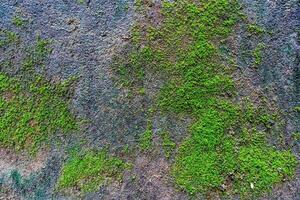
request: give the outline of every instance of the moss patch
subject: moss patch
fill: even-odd
[[[69,87],[73,79],[67,81],[54,84],[50,84],[46,77],[39,73],[37,73],[37,69],[41,69],[44,64],[44,61],[51,52],[50,41],[38,37],[33,45],[23,44],[20,37],[16,34],[7,30],[1,32],[3,36],[2,42],[4,50],[12,45],[18,45],[13,48],[27,46],[22,53],[22,59],[20,63],[15,64],[19,66],[12,66],[13,60],[7,60],[8,65],[1,63],[0,80],[0,146],[11,148],[19,151],[24,150],[35,153],[41,145],[54,135],[57,131],[68,132],[77,128],[77,124],[68,107]],[[10,67],[18,69],[17,73],[13,74],[6,73]]]
[[[297,112],[300,112],[300,106],[297,106],[293,109]]]
[[[262,61],[262,57],[263,57],[262,55],[263,51],[265,48],[265,44],[261,43],[259,43],[256,47],[253,52],[253,56],[255,60],[254,61],[255,65],[260,65]]]
[[[172,168],[172,174],[178,186],[189,193],[207,193],[215,190],[229,194],[237,193],[243,196],[249,196],[268,191],[274,184],[284,180],[283,176],[292,177],[296,166],[296,159],[290,151],[278,151],[268,146],[265,139],[267,131],[259,132],[257,127],[261,126],[270,131],[269,121],[272,117],[267,111],[261,112],[251,107],[244,108],[242,104],[231,101],[235,95],[235,87],[232,75],[234,68],[225,62],[219,51],[220,41],[226,42],[239,19],[242,15],[241,10],[237,1],[222,0],[216,1],[204,1],[183,0],[174,2],[164,1],[161,10],[162,22],[159,26],[150,20],[145,24],[134,26],[132,37],[132,46],[127,54],[119,59],[119,72],[126,87],[142,87],[145,71],[158,71],[165,76],[166,83],[160,92],[157,103],[158,107],[166,112],[191,115],[197,120],[190,129],[191,134],[180,146]],[[263,47],[259,45],[254,54],[256,64],[261,63],[262,59],[260,55]],[[261,29],[251,26],[249,31],[261,33]],[[146,9],[142,12],[147,11],[147,2],[139,1],[139,8],[144,4]],[[254,176],[257,167],[263,169]],[[249,157],[252,152],[254,157]]]
[[[26,149],[35,151],[40,145],[58,130],[70,131],[76,127],[76,124],[68,109],[67,103],[63,96],[65,92],[65,84],[57,85],[51,85],[41,78],[37,76],[29,85],[23,85],[21,80],[17,78],[12,78],[0,72],[0,109],[1,113],[0,118],[0,142],[1,146],[14,148],[17,150]]]
[[[20,40],[20,38],[17,33],[7,30],[0,30],[0,48],[5,47],[7,45],[15,44],[19,42]]]
[[[26,20],[25,20],[21,17],[17,15],[15,15],[12,19],[12,24],[13,24],[18,27],[22,27],[26,24]]]
[[[265,29],[260,26],[259,26],[256,24],[249,24],[247,28],[248,32],[253,33],[251,34],[259,35],[264,34],[266,32]]]
[[[162,145],[166,158],[170,158],[171,155],[173,151],[174,151],[176,147],[176,143],[171,139],[170,134],[170,133],[165,131],[161,133]]]
[[[78,154],[73,154],[70,158],[68,162],[63,166],[62,170],[61,175],[58,181],[58,188],[62,190],[69,188],[75,188],[75,187],[84,193],[89,192],[96,191],[103,185],[107,183],[112,180],[115,180],[122,177],[123,172],[126,167],[126,163],[119,159],[115,157],[109,156],[105,150],[99,152],[95,152],[89,151],[82,155]]]
[[[152,131],[148,129],[141,135],[141,136],[139,140],[139,147],[142,148],[140,149],[144,151],[149,150],[152,145],[153,135]]]
[[[279,152],[272,148],[261,146],[260,147],[254,146],[250,146],[241,148],[238,157],[240,167],[240,171],[243,172],[241,179],[238,184],[239,190],[249,194],[250,192],[257,193],[260,191],[269,190],[271,185],[275,183],[279,183],[286,178],[294,175],[294,171],[298,163],[290,151],[285,151]]]

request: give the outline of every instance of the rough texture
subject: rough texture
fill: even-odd
[[[259,0],[255,1],[241,0],[242,4],[245,8],[245,12],[252,23],[255,23],[264,28],[267,32],[261,36],[255,37],[249,37],[240,32],[240,38],[238,47],[239,60],[238,66],[242,68],[237,71],[238,75],[243,77],[241,83],[243,88],[240,93],[240,97],[249,94],[255,102],[262,94],[267,96],[269,102],[274,103],[286,113],[284,118],[285,126],[283,140],[280,145],[278,142],[272,141],[278,148],[291,148],[299,160],[299,150],[300,146],[299,139],[293,137],[294,134],[300,131],[300,113],[295,111],[295,107],[300,104],[300,78],[299,74],[300,66],[300,35],[299,31],[300,19],[300,8],[299,1],[295,0],[287,0],[269,1]],[[284,184],[275,188],[271,194],[263,199],[300,199],[299,192],[300,177],[299,170],[297,170],[295,180],[289,183]],[[262,53],[263,58],[261,64],[256,68],[251,60],[244,59],[243,51],[239,51],[241,49],[245,50],[254,49],[258,43],[264,43],[266,46]]]
[[[55,187],[61,168],[67,157],[67,152],[80,141],[83,147],[101,148],[107,146],[113,151],[117,151],[127,144],[131,145],[136,144],[139,136],[146,128],[148,119],[146,113],[161,83],[157,77],[146,76],[146,95],[135,97],[129,101],[127,97],[129,91],[118,88],[113,79],[113,72],[110,65],[113,57],[121,51],[128,41],[131,26],[137,17],[133,8],[133,0],[88,0],[84,1],[64,0],[39,1],[35,0],[0,0],[0,29],[10,29],[20,34],[27,43],[32,43],[38,33],[44,38],[52,40],[53,51],[47,59],[44,70],[50,80],[54,82],[67,79],[73,76],[79,77],[75,87],[70,107],[75,116],[87,121],[82,125],[80,132],[73,135],[64,136],[58,135],[57,138],[63,138],[61,146],[55,143],[39,153],[35,158],[31,158],[26,155],[18,155],[6,149],[0,149],[0,199],[73,199],[56,191]],[[254,102],[263,94],[287,113],[285,119],[284,142],[271,141],[281,149],[292,147],[294,153],[299,159],[300,141],[293,138],[293,133],[300,132],[300,113],[294,112],[294,107],[300,105],[300,6],[298,0],[240,0],[250,21],[263,27],[268,33],[258,36],[250,36],[244,31],[246,27],[238,27],[235,43],[236,53],[238,57],[238,68],[235,74],[235,79],[239,86],[239,97],[251,95]],[[132,159],[133,167],[132,171],[126,172],[122,183],[114,183],[106,187],[102,187],[98,192],[87,194],[82,199],[190,199],[187,195],[177,191],[168,175],[171,161],[166,160],[160,151],[153,155],[143,153]],[[153,122],[153,128],[155,134],[165,127],[170,127],[173,136],[178,142],[186,135],[187,126],[191,120],[169,119],[169,117],[155,116]],[[275,187],[273,192],[269,195],[265,195],[264,199],[300,199],[300,173],[298,169],[294,180]],[[267,46],[263,51],[263,59],[259,65],[255,66],[253,58],[249,55],[259,43],[263,43]],[[11,20],[16,14],[29,21],[22,29],[12,25]],[[21,59],[21,53],[18,53],[13,62],[18,63]],[[0,61],[4,60],[11,55],[0,54]],[[153,11],[152,15],[155,19],[160,17]],[[217,198],[212,195],[211,200]]]

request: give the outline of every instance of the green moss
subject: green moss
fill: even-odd
[[[170,134],[171,133],[164,131],[166,132],[162,132],[161,135],[162,141],[162,145],[166,158],[170,158],[170,157],[172,153],[175,149],[176,147],[176,143],[171,139]]]
[[[42,77],[36,76],[34,80],[27,85],[23,85],[21,79],[16,78],[12,78],[0,72],[0,108],[1,112],[0,119],[0,126],[1,130],[0,137],[0,142],[1,146],[14,148],[17,150],[26,149],[35,151],[39,146],[59,129],[65,131],[69,131],[75,128],[76,124],[74,119],[71,115],[68,108],[67,102],[62,95],[65,91],[64,90],[63,85],[51,85],[45,81]]]
[[[260,65],[262,61],[262,55],[263,51],[265,48],[265,44],[261,43],[259,43],[254,50],[252,54],[255,60],[254,63],[255,61],[255,65]]]
[[[191,194],[193,194],[196,192],[202,192],[212,187],[217,187],[222,184],[223,180],[219,170],[216,166],[218,166],[218,154],[215,152],[205,152],[200,155],[196,151],[192,151],[189,155],[184,156],[180,158],[179,163],[177,161],[175,170],[173,174],[176,178],[176,183],[180,186],[185,190]]]
[[[300,112],[300,106],[297,106],[293,109],[297,112]]]
[[[24,150],[34,154],[42,144],[46,143],[57,131],[66,132],[74,131],[78,126],[68,107],[69,86],[75,79],[71,79],[57,84],[50,84],[48,80],[41,74],[36,73],[36,69],[41,67],[44,63],[45,58],[51,53],[50,41],[42,39],[38,37],[34,45],[28,45],[26,52],[22,52],[24,59],[21,63],[21,66],[16,66],[20,69],[16,75],[9,75],[0,71],[0,146],[10,148],[19,151]],[[10,42],[15,40],[16,36],[12,37],[8,35],[15,35],[6,30],[7,40],[7,45],[12,45]],[[1,68],[4,72],[8,66],[2,65]]]
[[[190,193],[200,192],[204,192],[222,185],[226,178],[225,174],[233,173],[236,169],[237,163],[236,159],[236,154],[234,150],[235,144],[236,143],[234,139],[225,135],[226,128],[230,126],[231,116],[227,113],[220,113],[213,109],[209,109],[201,118],[192,128],[192,136],[180,145],[179,152],[173,170],[173,174],[175,177],[178,185]]]
[[[53,51],[52,50],[49,46],[51,43],[51,42],[52,41],[43,39],[40,37],[38,37],[36,41],[36,43],[34,49],[34,56],[36,59],[40,59],[44,58]]]
[[[263,147],[252,146],[241,148],[238,156],[240,169],[242,176],[239,181],[240,185],[238,184],[239,189],[245,194],[252,195],[261,191],[267,191],[271,189],[273,184],[283,181],[287,177],[291,177],[294,175],[295,169],[298,163],[295,157],[288,151],[284,151],[280,152],[268,147]]]
[[[294,134],[293,132],[293,136],[292,134],[294,141],[300,141],[300,132],[295,132]]]
[[[153,134],[151,130],[147,129],[141,136],[139,140],[139,147],[144,151],[149,150],[152,145]]]
[[[23,27],[25,25],[26,21],[22,18],[19,16],[17,15],[13,17],[12,20],[12,24],[13,24],[18,27]]]
[[[85,4],[86,2],[86,0],[77,0],[77,3],[81,4]]]
[[[5,46],[8,45],[13,44],[17,44],[20,40],[20,39],[17,33],[11,31],[5,30],[0,30],[0,48]]]
[[[249,173],[259,162],[263,167],[271,163],[285,169],[276,173],[272,172],[263,172],[255,178],[256,194],[268,191],[274,184],[284,180],[280,177],[286,176],[291,177],[295,168],[295,158],[290,151],[278,151],[269,147],[266,142],[266,132],[257,132],[258,126],[269,130],[276,117],[247,103],[232,103],[236,95],[235,86],[232,76],[235,67],[225,63],[219,52],[219,41],[225,42],[232,32],[241,15],[238,1],[221,0],[217,1],[209,0],[200,2],[192,0],[171,1],[164,1],[161,12],[163,20],[162,24],[157,27],[151,24],[136,26],[133,33],[132,47],[129,49],[129,53],[123,55],[119,61],[125,66],[129,76],[122,76],[131,83],[129,87],[141,87],[144,77],[138,75],[150,71],[154,72],[159,71],[165,78],[166,83],[158,95],[157,105],[161,110],[174,114],[189,114],[195,119],[195,123],[191,126],[190,135],[181,143],[172,168],[171,173],[178,187],[189,193],[206,193],[212,191],[219,191],[225,185],[223,194],[237,193],[241,195],[251,195],[251,191],[245,189],[249,182],[248,178],[240,179],[238,177],[249,177]],[[253,54],[256,64],[262,63],[262,51],[265,45],[259,44]],[[152,137],[151,132],[146,132],[142,137],[147,148]],[[226,185],[231,178],[233,187],[237,190],[232,190]],[[246,155],[250,152],[254,152],[256,159],[251,159]],[[251,27],[250,32],[261,32],[262,30]],[[261,156],[265,152],[269,157]],[[269,179],[269,175],[274,177]]]
[[[129,154],[132,150],[132,148],[127,144],[123,147],[122,148],[121,152],[126,155],[130,155]]]
[[[99,152],[95,152],[89,151],[82,155],[78,154],[73,154],[69,160],[65,164],[62,169],[61,175],[58,181],[58,189],[62,190],[70,188],[79,188],[83,193],[96,191],[102,186],[113,180],[116,180],[121,178],[126,167],[126,163],[118,158],[108,155],[106,151],[103,150]]]
[[[145,47],[145,48],[140,49],[136,51],[138,52],[133,52],[124,59],[126,57],[118,57],[120,58],[115,61],[114,67],[119,78],[117,82],[123,87],[133,88],[133,87],[137,86],[141,88],[142,88],[143,80],[145,76],[145,72],[143,68],[143,67],[148,61],[150,62],[156,59],[152,56],[157,56],[157,54],[154,54],[150,48]],[[126,52],[123,53],[126,54]]]
[[[146,93],[146,92],[145,88],[140,88],[138,91],[139,94],[141,95],[145,95]]]
[[[249,24],[247,28],[248,32],[249,32],[256,35],[260,35],[265,33],[266,32],[264,28],[261,27],[256,24]]]
[[[136,0],[134,5],[139,8],[142,6],[143,2],[143,0]]]

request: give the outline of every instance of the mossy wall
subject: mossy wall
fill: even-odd
[[[268,191],[276,184],[282,182],[287,177],[293,177],[298,162],[290,150],[291,146],[285,146],[285,150],[276,150],[267,139],[273,137],[279,137],[277,131],[284,131],[282,123],[287,114],[279,108],[274,112],[267,104],[267,95],[260,96],[262,101],[250,103],[246,100],[252,96],[243,96],[237,102],[240,85],[234,81],[239,59],[236,54],[240,49],[234,49],[234,36],[239,28],[247,27],[245,31],[258,37],[266,32],[263,28],[250,22],[239,2],[225,1],[198,1],[162,2],[159,25],[151,17],[147,18],[147,7],[150,2],[141,2],[137,6],[145,14],[146,20],[141,20],[133,29],[132,44],[132,50],[126,57],[117,63],[117,72],[121,78],[120,84],[135,91],[140,87],[146,87],[143,74],[161,72],[164,76],[164,85],[158,93],[155,106],[157,110],[175,114],[192,115],[195,121],[191,126],[190,135],[181,143],[171,171],[175,183],[182,189],[192,194],[199,193],[209,193],[216,190],[225,195],[232,194],[238,194],[245,198],[255,198],[255,196]],[[251,67],[256,68],[260,66],[264,57],[263,52],[266,47],[263,43],[258,43],[250,55],[253,61]],[[230,53],[224,55],[224,46]]]
[[[0,156],[5,161],[0,166],[0,198],[49,199],[204,199],[226,199],[236,197],[242,199],[274,198],[297,199],[299,182],[298,162],[299,154],[299,69],[299,18],[297,1],[230,0],[185,0],[177,1],[127,0],[109,1],[105,0],[29,1],[4,1],[0,5]]]

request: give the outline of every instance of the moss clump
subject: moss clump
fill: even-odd
[[[178,186],[190,193],[206,192],[220,187],[224,182],[229,174],[234,173],[237,161],[235,158],[235,140],[225,134],[228,128],[233,125],[238,115],[238,107],[225,98],[226,94],[233,94],[234,84],[230,76],[231,71],[230,67],[222,64],[214,41],[226,38],[230,33],[238,18],[238,14],[229,14],[232,13],[240,13],[237,4],[226,1],[210,1],[204,2],[199,5],[190,0],[171,3],[165,1],[163,7],[164,23],[157,31],[159,44],[149,39],[146,43],[150,43],[148,48],[151,56],[148,60],[150,66],[154,65],[169,74],[169,81],[162,90],[160,94],[158,103],[160,107],[167,111],[178,113],[186,113],[191,114],[199,120],[191,127],[191,136],[181,144],[172,169],[172,173]],[[154,35],[152,28],[147,35]]]
[[[0,48],[7,46],[5,45],[15,44],[19,42],[20,40],[20,38],[17,33],[11,31],[5,30],[0,30]]]
[[[180,145],[179,152],[177,156],[175,164],[173,167],[173,174],[178,185],[191,194],[199,192],[205,192],[215,188],[219,188],[226,180],[227,176],[235,172],[238,161],[237,161],[235,152],[236,142],[232,137],[225,135],[226,130],[232,122],[232,117],[236,117],[236,113],[228,114],[232,112],[222,113],[210,108],[205,114],[204,112],[200,120],[195,124],[194,124],[191,131],[192,133],[191,137],[187,139]]]
[[[250,34],[260,35],[265,33],[266,32],[264,28],[261,27],[256,24],[249,24],[247,28],[248,32],[252,33]]]
[[[170,157],[172,153],[174,149],[175,151],[176,146],[176,143],[171,139],[170,134],[170,133],[165,131],[161,133],[162,145],[166,158],[170,158]]]
[[[99,152],[95,152],[89,151],[82,155],[78,154],[73,154],[69,160],[65,164],[62,169],[61,175],[58,181],[58,188],[62,190],[70,188],[79,188],[83,193],[97,191],[101,186],[114,179],[121,178],[124,171],[127,165],[123,161],[118,158],[114,157],[108,155],[106,151],[103,150]]]
[[[253,56],[255,60],[254,63],[255,61],[255,65],[260,65],[262,61],[262,54],[265,47],[265,44],[261,43],[259,43],[256,47],[253,52]]]
[[[139,147],[144,151],[149,150],[152,145],[153,134],[151,130],[147,129],[141,136],[139,140]]]
[[[297,112],[300,112],[300,106],[297,106],[293,109]]]
[[[86,3],[86,0],[75,0],[78,2],[76,3],[82,4],[82,5]]]
[[[22,18],[19,16],[17,15],[13,17],[12,20],[12,24],[13,24],[18,27],[23,27],[25,25],[26,21]]]

